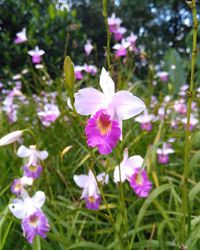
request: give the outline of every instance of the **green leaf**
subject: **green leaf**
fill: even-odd
[[[48,11],[50,18],[50,19],[54,20],[56,15],[56,10],[54,5],[52,4],[51,3],[48,7]]]
[[[185,71],[183,67],[184,63],[183,59],[181,58],[178,52],[174,49],[169,49],[164,58],[165,64],[165,70],[169,72],[169,76],[171,81],[172,82],[175,93],[177,93],[179,90],[180,86],[186,83],[186,75]],[[175,67],[176,68],[171,67],[173,64]]]
[[[98,244],[90,242],[84,241],[83,242],[79,242],[74,244],[67,248],[68,250],[72,249],[76,249],[80,248],[89,249],[101,250],[105,250],[108,249],[104,246],[102,246]]]

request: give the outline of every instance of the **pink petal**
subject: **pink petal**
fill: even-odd
[[[99,91],[93,88],[85,88],[80,90],[75,94],[75,107],[78,113],[82,115],[90,115],[94,113],[98,110],[105,107],[105,98],[103,94]]]
[[[113,103],[115,107],[117,115],[121,120],[125,120],[130,118],[140,113],[145,109],[145,105],[142,100],[141,100],[137,97],[133,95],[128,91],[120,91],[116,93],[115,94],[113,98]]]

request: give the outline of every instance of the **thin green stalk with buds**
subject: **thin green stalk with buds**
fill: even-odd
[[[195,0],[191,0],[193,1],[186,1],[186,2],[191,9],[192,10],[193,22],[193,41],[192,50],[191,67],[190,84],[188,92],[187,111],[187,116],[186,133],[185,138],[184,159],[184,167],[182,179],[182,211],[183,215],[181,219],[181,225],[182,229],[181,234],[181,242],[184,244],[190,232],[190,227],[191,222],[189,205],[188,194],[188,180],[190,167],[189,164],[190,140],[190,123],[191,109],[194,92],[194,85],[195,69],[197,50],[197,33],[198,27],[197,16],[196,5]]]
[[[108,22],[107,7],[107,0],[103,0],[103,14],[106,27],[107,38],[106,53],[107,63],[108,69],[110,72],[111,68],[110,53],[110,42],[111,34],[109,30]]]

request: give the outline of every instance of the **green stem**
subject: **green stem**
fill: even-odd
[[[36,236],[33,243],[33,250],[41,250],[41,247],[40,238],[37,234]]]
[[[110,42],[111,34],[109,30],[108,22],[107,7],[107,0],[103,0],[103,14],[106,27],[107,38],[106,53],[107,63],[108,69],[110,72],[111,68],[110,55]]]
[[[191,107],[193,98],[195,69],[197,50],[197,31],[198,27],[197,16],[196,5],[195,0],[192,0],[192,2],[187,2],[189,6],[192,10],[193,20],[193,43],[192,52],[191,67],[190,84],[188,93],[187,110],[187,116],[186,133],[185,138],[184,159],[184,167],[182,179],[182,208],[183,216],[181,220],[181,225],[182,229],[181,234],[181,243],[185,243],[186,239],[190,232],[190,225],[191,221],[189,208],[188,195],[188,186],[189,166],[190,168],[189,163],[190,141],[190,125]]]

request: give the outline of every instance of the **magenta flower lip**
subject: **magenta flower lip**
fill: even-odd
[[[88,146],[93,147],[91,148],[97,147],[99,151],[100,154],[106,154],[104,155],[111,153],[113,148],[115,147],[120,138],[121,134],[121,130],[119,126],[118,122],[110,119],[110,115],[104,110],[102,109],[95,113],[93,117],[89,119],[85,129],[86,136],[87,138],[87,142]]]
[[[22,229],[26,238],[30,244],[32,244],[34,237],[37,235],[41,236],[43,238],[47,237],[46,236],[47,231],[48,232],[50,227],[48,223],[48,221],[46,217],[41,210],[37,210],[36,212],[29,216],[24,218],[22,221]]]
[[[152,183],[148,180],[148,177],[145,170],[138,168],[136,168],[134,173],[130,178],[130,185],[133,189],[137,196],[145,198],[146,197],[147,197],[152,187]]]

